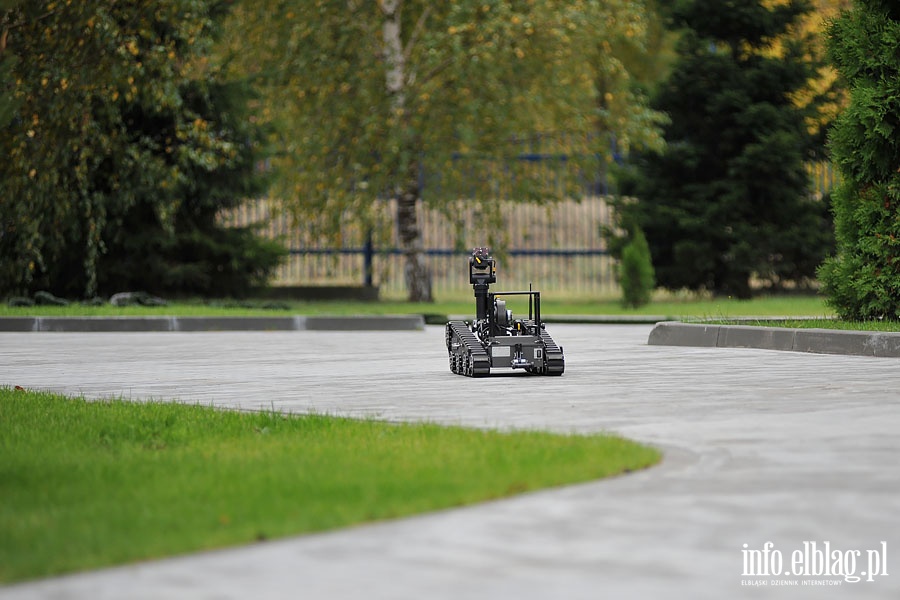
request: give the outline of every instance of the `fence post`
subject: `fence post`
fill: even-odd
[[[374,252],[372,231],[370,229],[367,234],[364,250],[364,283],[366,287],[373,287],[373,258]]]

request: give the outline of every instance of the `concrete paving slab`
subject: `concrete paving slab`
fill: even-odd
[[[900,451],[900,371],[893,359],[744,349],[653,346],[646,343],[651,327],[553,325],[550,333],[566,348],[567,370],[561,378],[518,375],[471,379],[450,374],[440,326],[414,332],[281,332],[0,334],[0,383],[97,397],[168,398],[232,408],[323,412],[398,420],[427,420],[478,427],[535,427],[564,432],[612,431],[661,447],[666,454],[662,466],[615,479],[528,494],[508,500],[351,529],[102,570],[0,588],[1,599],[190,598],[476,598],[895,599],[900,593],[900,468],[896,459]],[[799,551],[801,574],[804,551],[827,543],[844,557],[860,551],[856,574],[866,570],[867,551],[886,548],[886,575],[854,582],[843,576],[745,576],[745,551],[761,552],[768,541],[788,568]]]

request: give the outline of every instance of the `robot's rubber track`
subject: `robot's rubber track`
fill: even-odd
[[[547,360],[547,369],[546,373],[549,375],[559,375],[563,374],[565,368],[565,364],[563,351],[555,342],[547,332],[542,329],[541,334],[542,343],[544,343]]]
[[[490,374],[490,359],[477,337],[468,327],[464,321],[451,321],[447,324],[446,335],[446,340],[451,363],[451,370],[459,375],[476,376]],[[455,352],[452,346],[454,341],[458,341],[460,346]]]

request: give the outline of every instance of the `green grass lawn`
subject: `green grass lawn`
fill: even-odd
[[[777,320],[761,319],[739,320],[727,319],[709,321],[714,324],[739,325],[747,325],[769,327],[798,328],[815,328],[840,330],[884,332],[900,332],[900,321],[883,320],[879,321],[847,321],[836,319],[781,319]]]
[[[136,316],[145,315],[198,316],[222,316],[285,315],[292,314],[315,315],[429,314],[438,315],[474,315],[474,296],[439,298],[435,303],[411,303],[394,300],[371,302],[336,301],[267,303],[262,301],[244,302],[180,302],[161,307],[115,307],[108,305],[96,307],[73,304],[65,307],[53,306],[15,307],[0,305],[0,316]],[[542,312],[544,317],[575,315],[653,315],[677,318],[691,317],[710,318],[746,316],[809,316],[826,317],[832,314],[820,296],[773,296],[744,300],[725,298],[681,297],[666,295],[639,309],[625,309],[617,298],[570,297],[562,294],[542,293]],[[508,297],[509,305],[516,314],[527,314],[527,301],[514,297]]]
[[[543,294],[542,299],[542,316],[552,321],[554,316],[569,317],[576,315],[647,316],[686,320],[700,320],[723,324],[736,323],[730,319],[756,317],[760,319],[740,323],[768,326],[877,331],[900,331],[900,321],[878,321],[862,322],[837,320],[821,296],[803,295],[763,296],[747,300],[689,295],[658,294],[654,301],[638,309],[625,309],[617,298],[568,297],[564,295]],[[454,296],[439,298],[433,303],[412,303],[391,299],[377,302],[349,301],[268,302],[262,301],[201,301],[177,302],[161,307],[131,306],[127,307],[71,305],[62,307],[58,306],[12,307],[0,304],[0,316],[202,316],[353,315],[421,314],[434,317],[428,321],[438,323],[450,315],[472,315],[474,311],[474,298]],[[527,314],[527,301],[509,296],[506,300],[516,316]],[[766,318],[778,317],[786,320],[770,320]]]
[[[199,406],[157,402],[90,401],[0,387],[0,581],[9,582],[329,529],[496,499],[531,490],[602,478],[651,466],[661,458],[657,450],[609,435],[571,436],[532,431],[502,432],[423,424],[399,424],[322,416],[287,416],[271,413],[240,413]]]

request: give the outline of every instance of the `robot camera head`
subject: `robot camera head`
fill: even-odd
[[[495,260],[491,257],[489,248],[482,247],[474,249],[472,255],[469,259],[470,284],[490,284],[496,282],[496,265]]]

